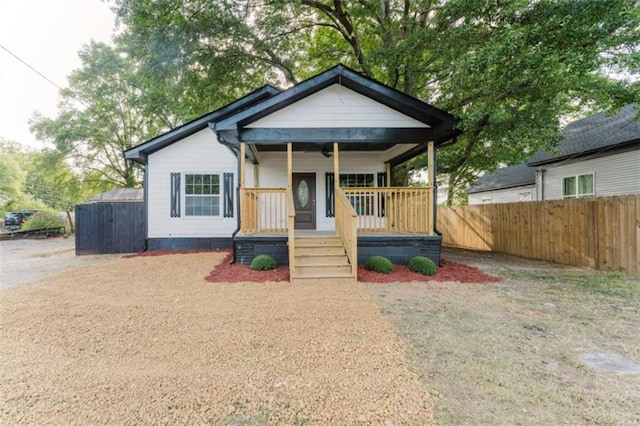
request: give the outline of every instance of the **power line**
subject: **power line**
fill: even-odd
[[[16,59],[29,68],[42,78],[60,90],[64,89],[58,85],[53,81],[47,77],[31,65],[21,58],[4,46],[0,44],[0,48],[1,48],[11,55]]]

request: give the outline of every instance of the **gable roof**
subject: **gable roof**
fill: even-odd
[[[458,119],[448,113],[358,73],[344,65],[340,64],[272,97],[236,113],[217,120],[209,125],[217,132],[220,142],[237,147],[240,140],[251,143],[278,144],[287,142],[318,143],[355,141],[360,142],[403,142],[412,143],[433,140],[437,143],[443,143],[462,133],[455,128]],[[371,129],[357,128],[321,128],[312,130],[304,128],[284,128],[272,129],[246,128],[252,123],[324,89],[334,84],[339,84],[429,126],[428,127],[395,129],[375,128]]]
[[[638,104],[629,104],[612,116],[607,116],[604,112],[570,123],[561,133],[563,138],[558,145],[559,152],[552,153],[542,150],[535,154],[528,163],[531,167],[592,154],[611,148],[640,143],[640,122],[637,118],[638,114]]]
[[[473,186],[466,190],[468,194],[494,190],[535,184],[535,168],[530,167],[525,163],[498,169],[494,172],[485,174],[479,178]]]
[[[146,164],[147,156],[203,129],[207,128],[209,122],[221,119],[251,106],[270,97],[274,96],[281,92],[277,89],[267,85],[229,104],[195,119],[123,152],[124,157],[142,164]]]

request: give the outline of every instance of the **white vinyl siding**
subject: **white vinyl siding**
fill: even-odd
[[[316,185],[316,230],[334,230],[334,218],[326,218],[325,173],[333,173],[333,158],[326,158],[319,152],[313,152],[307,153],[293,152],[293,173],[315,173]],[[340,152],[340,174],[373,174],[375,183],[376,173],[385,171],[385,166],[381,158],[384,152]],[[280,153],[262,153],[260,157],[259,187],[287,187],[287,174],[286,153]]]
[[[563,199],[563,180],[567,177],[594,174],[593,186],[596,197],[640,193],[640,148],[635,150],[601,157],[586,159],[582,158],[570,163],[551,164],[542,166],[545,170],[543,179],[544,183],[544,199]]]
[[[536,201],[536,196],[535,185],[526,185],[509,188],[468,194],[468,205],[474,205],[479,204],[508,203],[526,201]],[[522,199],[527,197],[527,193],[530,198]]]
[[[231,218],[223,218],[221,204],[219,214],[215,216],[186,216],[186,205],[185,174],[218,174],[221,182],[223,173],[237,173],[237,160],[226,147],[218,142],[215,134],[208,127],[149,156],[147,168],[148,202],[148,238],[226,238],[230,237],[237,226],[237,210]],[[171,199],[170,182],[170,173],[181,173],[181,217],[170,218]],[[252,167],[247,167],[247,182],[252,182],[253,176]],[[238,206],[235,192],[234,192],[234,207]],[[222,196],[222,186],[220,186],[220,205]],[[233,182],[237,184],[237,175]]]
[[[247,126],[251,128],[315,128],[332,127],[347,128],[351,127],[396,128],[425,128],[429,126],[358,93],[338,84],[334,84],[291,105],[273,113]]]

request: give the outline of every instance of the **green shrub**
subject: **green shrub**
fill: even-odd
[[[381,273],[387,274],[393,272],[393,265],[390,260],[382,256],[373,256],[366,261],[365,265],[365,269],[376,272]]]
[[[251,269],[259,271],[272,270],[277,269],[277,264],[275,260],[270,256],[265,254],[266,255],[260,255],[254,258],[251,264]]]
[[[435,275],[437,270],[435,263],[430,259],[426,257],[420,256],[416,256],[409,261],[408,266],[409,269],[414,272],[420,273],[424,275]]]
[[[36,213],[25,221],[22,226],[21,230],[31,230],[47,228],[55,228],[64,226],[64,220],[58,213],[49,211],[43,211]]]

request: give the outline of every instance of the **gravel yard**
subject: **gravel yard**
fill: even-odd
[[[345,284],[293,286],[287,283],[249,283],[221,284],[207,283],[203,279],[225,254],[204,253],[118,259],[66,271],[25,286],[0,291],[0,369],[2,376],[0,423],[7,424],[319,424],[429,424],[433,422],[433,401],[417,373],[411,371],[405,357],[406,349],[363,285]]]

